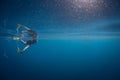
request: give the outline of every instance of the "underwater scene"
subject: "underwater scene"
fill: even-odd
[[[120,80],[120,0],[1,0],[0,3],[0,80]]]

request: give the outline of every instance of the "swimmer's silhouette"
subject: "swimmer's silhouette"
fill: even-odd
[[[14,40],[18,40],[18,41],[22,42],[22,44],[26,45],[22,50],[18,48],[17,52],[20,54],[27,50],[31,45],[37,42],[37,33],[29,28],[21,24],[18,24],[18,26],[16,30],[17,30],[17,33],[21,27],[25,29],[20,32],[23,33],[18,36],[13,37]],[[29,39],[26,41],[23,40],[25,35],[26,34],[28,35],[25,37]]]

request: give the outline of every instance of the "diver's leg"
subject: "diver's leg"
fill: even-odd
[[[28,45],[22,50],[19,49],[19,47],[17,52],[20,54],[21,54],[25,51],[31,46],[29,45]]]
[[[29,45],[27,45],[22,51],[24,52],[25,51],[31,46]]]
[[[25,41],[21,39],[20,41],[24,44],[28,43],[26,42]]]

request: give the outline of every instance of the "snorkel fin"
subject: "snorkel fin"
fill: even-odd
[[[16,48],[18,48],[17,53],[20,54],[24,53],[23,52],[23,51],[19,49],[19,47]]]

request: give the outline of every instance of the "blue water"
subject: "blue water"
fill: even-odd
[[[120,0],[0,0],[0,80],[120,80]],[[12,37],[16,35],[16,28],[18,23],[22,24],[37,32],[39,37],[38,38],[38,42],[30,47],[30,48],[20,55],[17,52],[17,47],[23,48],[25,46],[18,41],[12,40]]]
[[[12,41],[7,42],[2,40],[0,44],[4,45],[8,45],[7,46],[1,47],[0,52],[1,52],[0,61],[1,77],[4,80],[51,80],[119,80],[120,70],[120,53],[119,46],[120,48],[120,40],[116,39],[111,39],[109,40],[105,39],[103,40],[41,40],[36,44],[34,45],[22,55],[18,55],[15,50],[15,43]],[[6,56],[4,55],[5,53],[6,55]],[[12,49],[11,47],[12,45]]]

